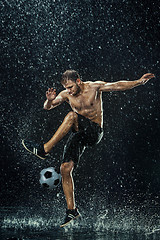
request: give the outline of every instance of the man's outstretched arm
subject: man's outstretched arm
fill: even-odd
[[[121,91],[128,90],[140,85],[143,85],[150,80],[150,79],[155,77],[154,74],[150,73],[146,73],[148,74],[144,74],[140,79],[132,81],[128,81],[124,80],[111,83],[104,82],[102,85],[103,86],[100,86],[99,90],[104,92],[107,91]]]
[[[66,101],[66,97],[65,96],[64,91],[61,92],[57,95],[59,96],[56,96],[56,92],[55,88],[53,91],[53,88],[49,88],[47,92],[46,90],[46,98],[47,98],[45,102],[44,103],[43,109],[44,108],[46,110],[50,110],[58,106],[65,101]]]

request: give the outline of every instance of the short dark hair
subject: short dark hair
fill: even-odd
[[[61,83],[65,83],[68,79],[69,80],[76,82],[77,79],[80,79],[80,76],[77,71],[73,70],[66,70],[62,75]]]

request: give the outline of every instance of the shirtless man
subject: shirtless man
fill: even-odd
[[[42,159],[45,159],[48,154],[57,143],[71,130],[72,130],[64,149],[63,158],[60,170],[61,170],[62,182],[63,190],[66,198],[67,208],[66,216],[64,222],[61,226],[62,227],[68,224],[72,220],[80,216],[79,212],[75,205],[74,192],[74,184],[72,176],[72,171],[77,165],[82,154],[86,147],[92,146],[98,143],[102,139],[103,133],[103,117],[102,96],[102,92],[115,91],[121,91],[128,90],[140,85],[144,85],[149,80],[155,76],[151,73],[144,74],[140,79],[132,81],[120,81],[111,83],[109,82],[98,81],[94,82],[90,81],[86,82],[81,81],[79,74],[73,70],[68,70],[63,73],[61,83],[65,89],[56,96],[56,90],[50,87],[46,93],[46,100],[44,104],[44,109],[50,110],[56,107],[66,101],[70,104],[72,111],[67,114],[63,122],[53,136],[47,143],[39,145],[26,140],[22,140],[23,146],[30,152]]]

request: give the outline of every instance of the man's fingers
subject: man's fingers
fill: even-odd
[[[147,73],[146,75],[145,73],[143,77],[146,78],[151,78],[155,77],[155,75],[151,73]]]
[[[48,92],[49,92],[53,91],[53,88],[48,88]]]
[[[49,95],[51,94],[51,92],[48,88],[48,91],[46,91],[46,94]]]
[[[53,95],[55,98],[56,94],[56,89],[53,90],[53,88],[48,88],[48,91],[46,91],[46,96],[48,96],[48,97]]]
[[[150,77],[153,78],[156,76],[153,74],[151,74]]]
[[[53,90],[53,88],[48,88],[48,92],[47,90],[48,93],[55,92],[56,92],[56,89]]]
[[[155,77],[155,75],[151,73],[146,73],[148,74],[144,74],[141,79],[142,83],[143,84],[144,84],[150,80],[151,79]]]

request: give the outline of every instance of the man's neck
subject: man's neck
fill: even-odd
[[[82,94],[84,92],[85,86],[84,82],[81,81],[81,83],[79,87],[80,87],[80,91],[79,94]]]

